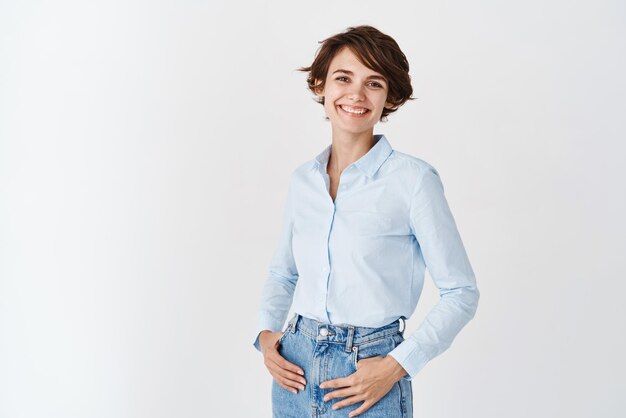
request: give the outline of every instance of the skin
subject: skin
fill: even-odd
[[[341,175],[344,169],[367,153],[373,145],[373,128],[380,119],[384,106],[391,107],[386,101],[388,90],[388,84],[383,76],[362,64],[354,53],[348,48],[344,48],[338,52],[330,63],[325,82],[324,89],[320,89],[315,93],[325,99],[324,107],[326,115],[330,119],[332,130],[332,138],[331,153],[327,169],[330,179],[330,193],[334,202]],[[356,115],[343,110],[348,106],[353,109],[368,109],[364,115]]]
[[[278,342],[282,334],[281,332],[274,332],[267,330],[263,330],[259,335],[259,342],[264,358],[264,364],[277,383],[282,387],[297,395],[297,390],[304,390],[306,384],[306,380],[303,375],[304,371],[298,366],[288,361],[278,353]]]
[[[380,74],[361,63],[356,55],[348,48],[344,48],[335,55],[330,64],[323,89],[317,89],[316,94],[325,99],[324,110],[332,125],[332,138],[331,153],[327,169],[330,179],[330,196],[335,200],[341,174],[344,169],[367,153],[373,145],[373,128],[380,119],[384,107],[392,107],[386,100],[388,93],[388,84],[386,79]],[[349,414],[350,418],[361,415],[390,391],[394,384],[407,374],[400,364],[391,356],[382,357],[378,356],[357,361],[358,371],[348,376],[323,382],[319,386],[324,389],[335,388],[323,398],[326,402],[337,398],[344,398],[333,406],[334,410],[360,402],[364,403]],[[296,393],[298,389],[303,390],[306,384],[304,377],[299,374],[302,370],[299,366],[289,362],[277,352],[278,342],[282,333],[265,330],[260,333],[259,340],[264,357],[265,365],[281,387]],[[358,115],[348,111],[358,111],[366,109],[365,113]]]

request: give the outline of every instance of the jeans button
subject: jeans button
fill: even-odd
[[[328,329],[324,328],[321,328],[319,332],[321,336],[327,336],[328,334]]]

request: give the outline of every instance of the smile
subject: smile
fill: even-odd
[[[344,105],[339,105],[338,107],[343,111],[348,114],[356,116],[360,116],[365,114],[369,112],[369,109],[364,108],[360,107],[356,107]]]

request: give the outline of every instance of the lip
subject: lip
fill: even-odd
[[[354,118],[359,118],[367,116],[370,112],[370,109],[360,106],[344,105],[340,104],[336,106],[337,108],[341,113]],[[365,112],[361,114],[352,113],[343,109],[342,106],[344,106],[356,109],[365,109]]]

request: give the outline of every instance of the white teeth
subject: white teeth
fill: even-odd
[[[354,108],[345,106],[341,106],[342,109],[347,112],[357,114],[363,114],[368,111],[366,110],[368,109],[360,109],[358,110]]]

